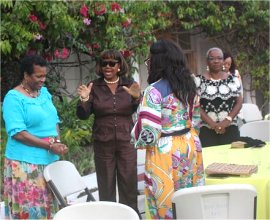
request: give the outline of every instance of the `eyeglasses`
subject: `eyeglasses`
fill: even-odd
[[[150,62],[150,58],[148,58],[144,60],[145,65],[148,66]]]
[[[208,60],[211,61],[223,61],[223,57],[208,57]]]
[[[117,61],[102,61],[101,64],[102,67],[106,67],[108,65],[111,67],[115,67],[115,65],[119,62]]]

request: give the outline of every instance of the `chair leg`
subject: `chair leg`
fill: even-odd
[[[60,206],[62,208],[67,206],[67,204],[65,200],[61,195],[59,191],[57,189],[53,182],[51,180],[47,182],[50,189],[53,193],[56,198],[57,199]]]
[[[86,188],[85,191],[87,195],[87,202],[92,201],[96,201],[92,194],[89,190],[90,189]]]

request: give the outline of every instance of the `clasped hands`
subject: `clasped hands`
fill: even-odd
[[[226,130],[226,126],[227,128],[230,124],[230,123],[229,121],[225,119],[226,120],[220,121],[222,122],[218,122],[212,123],[214,124],[210,127],[213,129],[214,129],[217,134],[224,134]]]
[[[141,90],[140,92],[140,87],[138,83],[133,83],[129,88],[125,86],[123,86],[123,89],[135,99],[136,99],[140,98]],[[84,100],[88,99],[92,89],[93,83],[90,83],[88,86],[84,85],[79,86],[79,88],[77,90],[78,94],[82,100]]]
[[[63,155],[68,152],[68,148],[65,144],[61,143],[53,142],[55,143],[50,144],[50,148],[49,150],[54,153],[59,155]]]

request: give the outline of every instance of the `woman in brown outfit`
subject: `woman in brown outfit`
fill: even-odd
[[[97,74],[101,77],[85,85],[81,85],[78,89],[80,100],[77,107],[77,116],[81,119],[86,119],[93,113],[95,117],[93,128],[93,134],[95,159],[95,163],[99,193],[99,199],[102,201],[116,201],[116,178],[118,183],[119,202],[127,205],[133,208],[139,214],[137,207],[137,153],[134,147],[130,142],[131,138],[130,133],[133,126],[132,115],[136,110],[140,100],[140,88],[137,83],[125,77],[128,71],[128,66],[121,53],[115,50],[106,50],[101,55],[100,60],[97,64]]]

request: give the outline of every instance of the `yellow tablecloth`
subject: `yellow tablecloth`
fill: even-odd
[[[270,219],[270,143],[267,143],[267,145],[261,148],[253,148],[235,149],[231,149],[231,145],[226,145],[204,148],[203,149],[203,159],[205,168],[210,164],[214,162],[230,163],[248,165],[258,165],[258,172],[248,177],[210,177],[206,176],[206,185],[216,184],[239,183],[245,183],[254,185],[257,191],[257,219]]]

